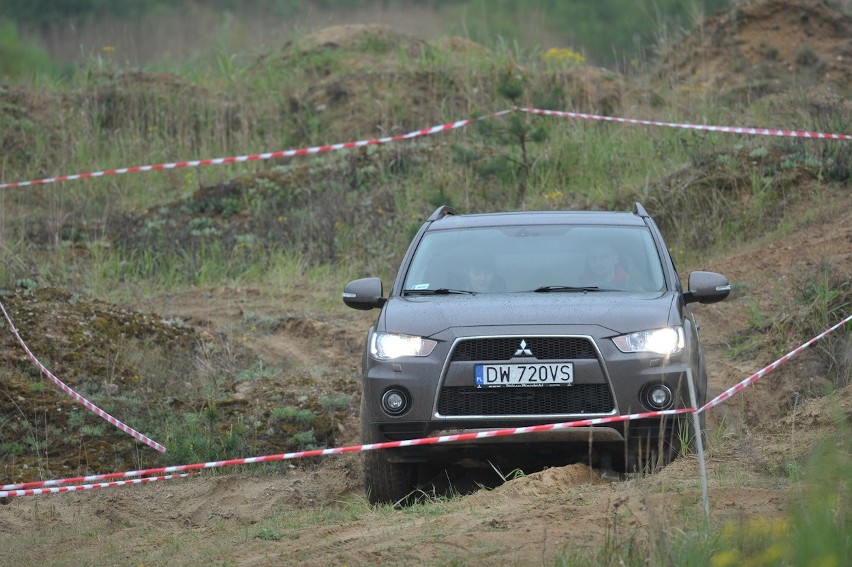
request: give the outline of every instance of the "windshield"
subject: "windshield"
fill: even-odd
[[[525,292],[652,291],[664,290],[665,282],[660,261],[649,230],[643,227],[584,226],[573,225],[533,225],[433,231],[426,234],[415,252],[405,278],[403,289],[406,294],[427,294],[445,290],[480,293]]]

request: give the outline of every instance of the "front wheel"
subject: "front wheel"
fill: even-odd
[[[368,500],[372,504],[381,504],[404,505],[410,503],[413,499],[417,484],[418,465],[413,463],[399,463],[388,461],[388,450],[379,449],[363,452],[364,482]],[[362,396],[361,411],[361,437],[364,444],[382,442],[372,437],[367,419],[366,403]]]
[[[375,504],[407,505],[412,501],[417,487],[417,465],[409,463],[397,463],[388,461],[381,451],[367,451],[364,455],[364,473],[365,487],[369,502]]]
[[[676,418],[670,429],[662,425],[658,431],[653,432],[646,428],[637,433],[629,435],[625,448],[622,462],[623,466],[623,472],[629,473],[652,474],[657,472],[680,455],[694,451],[696,447],[696,434],[693,424],[692,415]],[[705,440],[704,433],[704,413],[698,417],[703,442]]]

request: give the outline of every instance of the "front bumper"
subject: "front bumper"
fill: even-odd
[[[620,353],[608,338],[583,334],[521,334],[514,332],[510,335],[473,335],[442,342],[429,357],[386,362],[372,361],[364,379],[364,394],[367,400],[366,439],[376,442],[430,437],[450,432],[465,432],[571,421],[653,411],[643,399],[646,388],[653,384],[665,384],[674,393],[671,406],[663,409],[688,407],[689,394],[686,378],[687,361],[683,354],[666,359],[658,355]],[[570,386],[551,386],[532,388],[476,388],[473,381],[475,363],[508,362],[497,350],[461,348],[473,341],[490,341],[507,340],[509,345],[519,344],[521,340],[533,345],[532,352],[544,354],[536,362],[560,360],[574,362],[574,384]],[[645,436],[656,432],[665,433],[673,419],[626,424],[621,422],[606,425],[482,439],[455,443],[406,448],[402,455],[434,454],[466,448],[484,448],[516,444],[530,448],[548,445],[621,443],[641,430]],[[391,388],[404,390],[411,405],[402,415],[392,416],[382,411],[379,400]],[[529,361],[530,357],[516,358],[512,346],[508,363]],[[573,344],[568,356],[561,356],[562,344]],[[484,353],[490,358],[478,358]]]

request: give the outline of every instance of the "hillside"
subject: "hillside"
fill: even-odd
[[[696,308],[710,369],[710,394],[720,393],[849,314],[852,303],[852,146],[849,142],[757,137],[528,116],[517,113],[429,137],[309,156],[0,189],[0,299],[28,347],[55,375],[99,406],[168,447],[162,456],[86,411],[42,376],[0,318],[0,478],[11,483],[357,444],[362,339],[375,314],[347,310],[338,298],[346,280],[380,274],[388,287],[411,233],[437,204],[450,203],[465,211],[578,208],[626,208],[641,200],[665,233],[682,275],[692,270],[718,270],[735,285],[728,302]],[[702,537],[697,455],[684,456],[654,476],[615,478],[582,464],[512,475],[491,471],[435,480],[434,493],[407,509],[367,505],[357,454],[210,470],[191,478],[65,494],[15,497],[0,507],[0,539],[6,554],[23,564],[456,565],[684,562],[691,542],[702,562],[721,566],[729,550],[753,559],[806,523],[826,508],[802,503],[816,486],[828,490],[810,501],[836,500],[835,528],[849,530],[849,426],[852,421],[852,337],[846,328],[792,360],[707,415],[710,535]],[[125,166],[246,154],[390,136],[519,105],[667,121],[852,133],[852,19],[821,2],[749,2],[694,29],[647,71],[629,76],[579,63],[568,51],[525,57],[454,37],[430,42],[381,25],[327,27],[214,75],[122,69],[107,64],[54,89],[19,83],[0,87],[0,183]]]

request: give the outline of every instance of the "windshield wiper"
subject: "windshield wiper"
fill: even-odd
[[[594,286],[578,286],[553,285],[551,286],[542,286],[532,291],[537,292],[551,292],[555,291],[564,292],[562,291],[571,292],[587,292],[610,291],[614,291],[616,290]]]
[[[441,295],[456,294],[475,295],[475,292],[467,290],[461,290],[445,288],[438,288],[436,289],[409,289],[403,290],[403,295]]]

